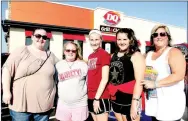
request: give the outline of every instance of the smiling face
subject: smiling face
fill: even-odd
[[[158,48],[162,48],[168,46],[168,38],[167,33],[164,28],[158,28],[154,34],[152,34],[153,38],[153,42],[156,47]]]
[[[33,44],[37,49],[44,50],[44,47],[47,40],[47,35],[45,34],[47,34],[45,30],[41,29],[37,29],[36,31],[35,29],[34,35],[33,33],[32,38]]]
[[[118,33],[117,36],[117,46],[119,47],[120,51],[124,51],[128,50],[130,43],[130,42],[129,38],[128,38],[126,33]]]
[[[101,41],[101,36],[100,35],[96,33],[93,33],[89,35],[89,41],[91,46],[94,51],[95,51],[100,47],[102,40]]]
[[[75,61],[76,60],[77,50],[75,45],[71,43],[67,43],[65,47],[64,53],[65,55],[65,59],[68,61]]]

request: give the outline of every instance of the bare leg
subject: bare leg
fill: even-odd
[[[118,113],[115,113],[114,111],[115,116],[118,121],[126,121],[128,120],[123,120],[122,114]]]
[[[94,121],[97,121],[96,115],[93,113],[91,113],[92,117]]]
[[[97,119],[97,121],[108,121],[108,113],[104,113],[96,115],[95,115]]]

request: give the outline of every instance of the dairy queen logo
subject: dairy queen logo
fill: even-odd
[[[115,25],[119,23],[120,19],[120,15],[119,14],[112,11],[107,12],[104,16],[103,16],[105,20],[104,19],[104,23],[108,24],[109,25]]]

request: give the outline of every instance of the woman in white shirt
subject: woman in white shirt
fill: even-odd
[[[70,42],[69,42],[64,45],[64,49],[65,59],[60,61],[56,64],[56,67],[58,75],[58,101],[56,113],[56,118],[61,121],[82,121],[86,120],[88,116],[87,91],[86,77],[87,73],[88,70],[87,65],[82,59],[80,52],[81,51],[79,47],[76,43]]]
[[[152,116],[152,121],[156,121],[160,120],[165,121],[180,121],[180,120],[183,115],[185,107],[185,103],[184,82],[184,78],[186,67],[186,62],[184,57],[180,50],[177,49],[170,46],[171,39],[171,35],[169,30],[167,26],[163,25],[157,25],[152,29],[151,34],[151,45],[152,50],[147,53],[146,58],[146,65],[152,72],[156,72],[155,75],[157,75],[155,80],[151,81],[148,79],[143,80],[142,83],[146,89],[146,107],[145,111],[146,115],[151,116]]]

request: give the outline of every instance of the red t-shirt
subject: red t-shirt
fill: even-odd
[[[110,54],[107,53],[104,49],[100,48],[93,53],[89,55],[88,60],[88,78],[87,76],[88,80],[88,98],[90,99],[94,99],[98,88],[102,78],[102,67],[106,65],[110,66],[110,58],[111,60]],[[100,98],[105,99],[109,99],[110,97],[107,87],[107,85],[103,92]]]

